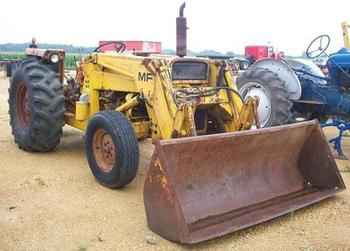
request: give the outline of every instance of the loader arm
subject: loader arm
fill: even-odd
[[[150,99],[153,100],[153,106],[148,110],[152,121],[159,129],[158,135],[153,135],[153,139],[167,139],[192,136],[197,136],[199,132],[197,112],[205,111],[210,113],[214,113],[223,120],[223,128],[225,132],[231,132],[240,130],[249,129],[257,119],[255,115],[258,104],[258,100],[252,98],[244,102],[241,98],[238,92],[232,76],[232,72],[227,69],[224,70],[224,75],[226,86],[220,87],[214,84],[203,87],[196,87],[186,86],[188,81],[184,81],[181,85],[185,85],[185,87],[179,87],[172,81],[171,74],[171,65],[158,60],[144,62],[147,69],[152,73],[154,80],[154,89]],[[214,72],[211,77],[209,82],[214,83],[217,73],[218,69],[217,64],[211,64],[211,72]]]
[[[100,111],[105,109],[102,104],[106,97],[102,96],[104,92],[112,92],[122,97],[114,107],[116,111],[122,112],[132,123],[139,138],[150,136],[155,140],[210,134],[217,132],[231,132],[250,128],[257,121],[256,112],[258,100],[254,98],[243,101],[239,94],[231,71],[225,63],[210,60],[198,59],[150,58],[111,53],[92,53],[82,64],[84,79],[81,89],[82,97],[88,96],[88,103],[78,102],[75,113],[75,117],[70,116],[66,119],[69,124],[83,130],[87,124],[88,118]],[[202,80],[177,80],[173,81],[172,76],[173,67],[183,64],[188,67],[204,64],[207,68],[207,76]],[[132,115],[134,110],[140,109],[143,105],[147,111],[142,118],[135,119]]]

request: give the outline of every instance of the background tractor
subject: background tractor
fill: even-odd
[[[280,51],[276,51],[273,46],[261,45],[251,45],[245,47],[245,58],[252,64],[257,61],[263,59],[270,58],[277,59],[277,60],[282,58],[284,57],[284,53]]]
[[[259,100],[255,97],[247,97],[245,102],[238,92],[231,69],[225,61],[186,57],[187,24],[183,5],[180,9],[180,15],[177,19],[177,56],[153,55],[144,57],[123,53],[126,46],[120,42],[114,42],[115,52],[100,52],[101,46],[82,60],[77,68],[75,79],[64,80],[62,64],[64,55],[62,51],[32,49],[27,51],[28,57],[20,65],[12,77],[9,92],[10,121],[16,144],[23,150],[33,152],[47,152],[55,149],[59,143],[64,123],[85,133],[85,151],[89,166],[97,181],[108,187],[121,188],[131,183],[137,173],[139,158],[138,140],[148,137],[153,139],[155,150],[145,178],[144,191],[144,200],[148,224],[153,231],[170,240],[185,243],[194,243],[206,240],[257,224],[325,199],[344,189],[344,184],[333,159],[328,157],[330,152],[328,145],[317,122],[313,121],[280,127],[249,131],[253,124],[259,125],[257,114]],[[314,150],[320,155],[315,157]]]
[[[238,80],[238,86],[243,97],[256,96],[260,96],[259,116],[262,126],[265,127],[284,124],[292,122],[299,118],[306,119],[318,119],[325,123],[329,118],[333,118],[333,122],[324,124],[326,126],[337,126],[339,129],[339,136],[331,140],[340,156],[344,156],[341,147],[341,139],[343,132],[350,128],[349,120],[350,110],[350,59],[348,25],[344,23],[342,24],[345,47],[335,53],[328,56],[327,66],[329,74],[327,77],[311,60],[299,59],[265,59],[259,60],[248,69]],[[331,42],[329,35],[323,35],[314,39],[308,47],[306,53],[308,58],[313,59],[325,54]],[[252,77],[256,77],[257,81],[252,80]]]

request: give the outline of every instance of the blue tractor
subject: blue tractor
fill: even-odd
[[[333,54],[327,56],[326,52],[330,44],[331,40],[328,35],[322,35],[314,39],[308,47],[306,54],[308,58],[313,59],[325,55],[328,57],[327,66],[328,74],[324,74],[319,67],[310,60],[304,59],[285,59],[281,60],[269,59],[263,59],[256,62],[238,78],[237,83],[239,90],[243,97],[254,96],[258,96],[260,100],[258,111],[261,126],[266,127],[295,122],[299,120],[312,119],[319,119],[323,127],[334,126],[339,129],[339,135],[335,138],[330,140],[338,154],[338,158],[346,158],[342,150],[341,143],[344,132],[350,129],[350,42],[348,32],[348,26],[344,22],[343,27],[344,42],[345,47]]]

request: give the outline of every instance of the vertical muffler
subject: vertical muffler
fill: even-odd
[[[326,139],[317,121],[310,121],[289,125],[263,129],[221,134],[166,140],[156,142],[155,149],[146,178],[144,188],[144,200],[148,224],[151,230],[169,240],[187,244],[200,242],[214,238],[261,223],[320,201],[332,196],[346,188],[333,158]]]
[[[180,8],[179,15],[176,20],[176,41],[177,39],[176,48],[176,52],[177,56],[182,57],[186,56],[187,54],[187,20],[184,16],[184,10],[186,5],[187,4],[183,3]]]

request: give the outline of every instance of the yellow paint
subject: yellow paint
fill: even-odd
[[[342,25],[343,35],[344,43],[344,47],[348,49],[350,49],[350,39],[349,30],[350,26],[347,22],[343,22]]]
[[[89,115],[89,106],[87,102],[78,101],[77,103],[76,101],[76,112],[75,117],[77,121],[83,121],[87,119]]]
[[[116,111],[123,112],[127,111],[135,107],[139,104],[138,97],[136,96],[137,97],[133,97],[133,98],[128,100],[126,97],[126,102],[118,107],[117,106]]]
[[[193,58],[194,59],[159,56],[153,56],[148,58],[131,55],[111,53],[93,53],[84,59],[81,66],[84,74],[84,81],[81,88],[81,93],[88,97],[88,104],[76,103],[76,115],[66,117],[67,124],[84,131],[89,119],[96,113],[105,109],[101,102],[102,98],[101,91],[112,91],[122,97],[115,109],[123,113],[131,122],[138,138],[152,137],[154,139],[169,139],[175,136],[180,137],[193,136],[197,134],[195,113],[199,110],[214,114],[216,119],[222,123],[226,131],[230,132],[249,128],[254,123],[255,115],[254,107],[257,105],[257,101],[253,99],[243,103],[237,91],[232,72],[229,68],[225,68],[224,81],[225,89],[216,90],[219,72],[222,62],[213,60]],[[172,81],[171,76],[172,65],[183,60],[197,61],[208,64],[208,80]],[[203,96],[190,99],[188,95],[181,94],[181,90],[211,94],[207,96]],[[145,104],[145,111],[140,116],[140,107]],[[205,123],[207,123],[208,116],[204,115]],[[226,89],[230,87],[234,92]],[[205,130],[200,132],[205,134]]]
[[[85,131],[85,128],[86,130],[88,120],[82,121],[76,120],[74,116],[73,114],[73,116],[69,115],[66,114],[65,116],[65,120],[67,124],[75,128]]]

